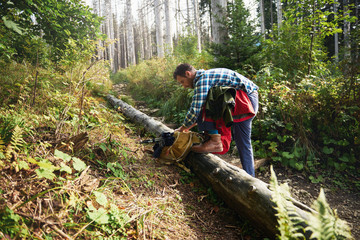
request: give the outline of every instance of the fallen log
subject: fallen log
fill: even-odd
[[[247,174],[243,169],[230,164],[213,154],[202,154],[191,152],[184,161],[185,165],[205,184],[212,187],[214,191],[228,206],[234,210],[241,216],[246,218],[261,230],[269,237],[274,238],[278,234],[276,212],[274,208],[275,204],[271,200],[272,191],[268,189],[268,184]],[[163,131],[172,132],[173,130],[120,100],[108,94],[107,99],[115,108],[120,107],[123,114],[132,120],[145,126],[147,130],[155,134],[160,135]],[[293,199],[290,201],[295,205],[295,209],[298,215],[305,220],[309,220],[309,213],[313,211],[311,208]]]
[[[160,122],[149,116],[134,108],[130,105],[118,99],[111,95],[108,95],[107,98],[111,105],[117,108],[127,117],[131,120],[140,124],[144,126],[147,131],[157,135],[159,135],[164,132],[173,132],[174,130],[168,127]]]

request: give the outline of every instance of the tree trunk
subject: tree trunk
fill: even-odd
[[[313,19],[312,24],[312,29],[310,34],[311,36],[310,46],[309,55],[308,66],[308,70],[307,75],[310,75],[312,66],[312,60],[313,56],[312,53],[314,43],[316,27],[315,25],[315,21],[317,20]],[[314,0],[312,7],[312,12],[315,13],[316,5],[315,1]]]
[[[264,13],[265,15],[264,10],[264,0],[259,0],[260,10],[260,16],[261,32],[262,36],[263,34],[264,40],[265,38],[265,20]]]
[[[350,51],[351,47],[350,38],[350,23],[348,20],[344,20],[343,30],[344,40],[344,53],[345,51],[344,57],[346,58],[350,58]],[[344,16],[348,16],[347,17],[350,15],[349,10],[349,0],[343,0],[343,6]]]
[[[96,13],[100,18],[102,15],[102,9],[101,0],[93,0],[93,6],[95,15]],[[98,41],[97,53],[97,57],[100,61],[100,59],[104,59],[103,44],[103,42],[100,38]],[[103,23],[101,23],[100,28],[101,31],[103,27]]]
[[[112,20],[111,22],[112,17],[112,13],[111,4],[110,0],[105,0],[105,32],[109,40],[113,39],[112,38]],[[111,44],[108,41],[106,51],[107,57],[107,61],[108,59],[111,67],[111,70],[113,70],[113,60],[112,62],[113,54],[113,44]]]
[[[171,18],[172,18],[171,14],[170,1],[168,0],[164,0],[165,14],[166,33],[165,38],[165,51],[167,55],[171,54],[173,49],[172,32],[172,23]]]
[[[354,55],[355,61],[357,64],[359,61],[359,45],[360,44],[355,44],[354,49],[355,57]],[[358,27],[359,21],[359,7],[355,7],[355,15],[356,19],[354,25]],[[359,6],[359,4],[358,0],[355,0],[355,6]],[[359,39],[358,37],[357,39]],[[356,41],[354,42],[356,43]]]
[[[282,27],[282,11],[281,0],[277,0],[277,19],[278,29],[280,32],[281,25]]]
[[[202,50],[201,45],[201,39],[200,22],[199,9],[199,5],[198,0],[193,0],[194,13],[195,29],[195,33],[197,37],[197,45],[198,51],[200,54]]]
[[[256,226],[270,237],[274,237],[278,234],[276,212],[274,208],[274,204],[271,200],[272,191],[268,190],[268,184],[258,179],[251,176],[241,169],[226,162],[220,158],[212,154],[200,154],[191,152],[184,161],[185,165],[189,168],[207,185],[211,186],[218,196],[222,198],[227,205],[237,212],[240,216],[245,217],[251,221]],[[130,119],[144,126],[146,130],[158,135],[164,132],[172,132],[173,130],[120,100],[108,94],[107,99],[115,108],[120,107],[121,112]],[[299,216],[305,220],[309,220],[309,212],[313,211],[311,208],[293,199],[291,199]]]
[[[151,32],[151,25],[149,23],[151,22],[150,18],[150,14],[148,13],[146,13],[147,25],[147,50],[146,48],[147,54],[146,53],[147,59],[151,59],[153,55],[153,40]]]
[[[128,57],[128,61],[129,65],[133,65],[136,64],[135,48],[134,39],[134,33],[132,17],[132,11],[131,0],[127,0],[126,3],[127,8],[126,13],[126,21],[127,37],[127,41]]]
[[[338,37],[338,33],[335,33],[334,36],[334,48],[335,62],[338,62],[339,58],[338,59],[339,54],[339,50],[338,48],[339,44]],[[334,9],[334,13],[336,16],[337,12],[337,3],[335,2],[333,3]]]
[[[221,44],[224,43],[226,35],[226,31],[222,23],[221,22],[225,19],[227,8],[227,1],[225,0],[211,0],[211,4],[212,16],[211,20],[212,32],[212,41],[217,44]]]
[[[161,12],[162,7],[161,0],[155,0],[154,3],[155,22],[156,34],[157,55],[159,57],[164,57],[163,42],[163,38],[162,19],[162,10]]]
[[[110,5],[109,14],[110,12],[109,19],[110,35],[109,37],[111,41],[110,48],[110,59],[111,69],[114,74],[116,71],[116,67],[114,63],[115,57],[115,46],[114,41],[115,37],[114,30],[114,12],[113,7],[111,2],[110,1]]]
[[[143,8],[139,8],[139,11],[138,16],[140,20],[140,30],[139,34],[141,34],[140,45],[140,59],[147,59],[145,58],[146,46],[146,42],[147,40],[146,35],[145,18],[144,12]]]
[[[273,23],[274,25],[273,18],[273,3],[274,2],[270,1],[270,10],[269,8],[270,14],[270,29],[272,33],[273,31]]]
[[[110,103],[115,107],[120,107],[120,110],[122,113],[133,121],[141,124],[144,125],[144,126],[146,130],[157,135],[159,135],[164,132],[173,132],[173,129],[170,128],[160,122],[155,120],[151,117],[148,116],[140,111],[137,110],[128,104],[108,94],[107,98]]]
[[[190,15],[190,11],[189,0],[186,0],[186,19],[187,25],[186,23],[188,34],[192,34],[191,20]]]
[[[114,40],[115,38],[114,47],[114,72],[117,72],[119,69],[120,64],[120,60],[118,56],[119,56],[119,28],[118,24],[116,20],[116,16],[114,14]]]
[[[127,33],[125,21],[123,21],[122,28],[123,31],[121,32],[123,33],[122,36],[123,42],[122,47],[122,51],[123,55],[122,53],[123,65],[125,69],[128,65],[128,60],[126,59],[128,59],[127,55],[128,57],[127,46]]]
[[[176,13],[176,36],[177,38],[179,34],[180,35],[182,29],[180,27],[181,23],[180,18],[181,20],[181,15],[180,0],[175,1],[177,2]]]

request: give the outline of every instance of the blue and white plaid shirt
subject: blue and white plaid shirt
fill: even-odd
[[[194,81],[194,93],[191,105],[183,123],[184,127],[188,127],[195,123],[200,113],[202,107],[206,100],[208,92],[211,87],[218,86],[227,86],[232,87],[236,89],[241,89],[249,94],[253,92],[258,90],[258,86],[250,80],[238,73],[234,71],[228,69],[222,68],[215,68],[217,69],[203,70],[197,70],[196,75]]]

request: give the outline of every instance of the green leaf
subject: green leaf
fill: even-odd
[[[290,159],[294,158],[294,155],[288,152],[282,152],[282,156],[288,159]]]
[[[102,152],[106,152],[107,148],[105,144],[103,143],[101,143],[99,147],[104,151]]]
[[[94,194],[96,198],[96,200],[100,205],[105,206],[107,205],[108,201],[107,202],[107,197],[102,192],[94,191]]]
[[[60,166],[60,171],[63,171],[69,174],[73,173],[72,172],[72,169],[64,163],[61,163]]]
[[[340,157],[339,160],[341,160],[343,162],[349,162],[350,161],[349,157],[348,157],[344,155]]]
[[[277,139],[282,143],[284,143],[289,137],[290,136],[284,135],[285,136],[279,135],[278,134]]]
[[[59,158],[65,161],[65,162],[69,162],[71,160],[71,156],[67,154],[56,149],[55,148],[54,156]]]
[[[19,161],[18,165],[19,167],[19,169],[26,169],[26,170],[30,169],[30,168],[27,162],[23,161]]]
[[[56,177],[54,173],[53,175],[53,172],[48,169],[40,168],[38,169],[35,170],[35,171],[38,176],[38,177],[42,178],[43,177],[47,179],[52,180]]]
[[[84,170],[85,170],[85,169],[87,166],[83,161],[78,158],[75,157],[71,159],[73,159],[73,166],[75,170],[80,172]]]
[[[296,162],[295,164],[295,168],[300,171],[300,169],[301,171],[304,167],[303,163]]]
[[[313,176],[309,176],[310,181],[313,183],[318,183],[323,181],[323,177],[324,176],[320,175],[316,178]]]
[[[35,164],[39,164],[38,163],[34,158],[28,157],[27,161],[28,159],[28,162]]]
[[[340,146],[348,146],[349,144],[350,143],[346,140],[340,140],[336,143]]]
[[[324,147],[323,147],[322,151],[324,152],[322,153],[328,154],[332,154],[334,150],[333,148],[330,148],[326,146]]]
[[[54,166],[52,163],[47,160],[45,160],[45,159],[41,161],[36,164],[41,168],[45,169],[51,172],[52,172],[59,169],[59,167]]]
[[[87,212],[89,216],[89,218],[99,224],[107,224],[109,221],[109,217],[106,210],[105,209],[101,207],[102,208],[97,209],[90,204],[88,209]]]
[[[10,20],[9,20],[4,16],[3,15],[2,19],[4,23],[5,26],[10,29],[16,32],[21,35],[23,35],[22,30],[24,30],[20,27],[14,22]]]
[[[277,150],[277,146],[279,145],[275,142],[271,142],[269,147],[267,148],[269,149],[273,152],[276,152]]]
[[[290,131],[294,130],[293,129],[292,123],[287,123],[285,126],[286,129]]]

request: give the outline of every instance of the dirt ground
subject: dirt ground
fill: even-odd
[[[192,240],[196,239],[203,240],[236,240],[243,239],[247,240],[256,239],[262,239],[265,237],[246,221],[246,219],[242,219],[233,211],[220,201],[214,201],[208,192],[206,187],[200,182],[196,178],[192,178],[189,182],[180,182],[183,177],[180,173],[185,172],[180,168],[174,165],[168,166],[163,164],[161,167],[166,174],[171,177],[174,183],[172,185],[178,192],[181,197],[183,206],[187,206],[186,211],[189,220],[187,224],[191,230],[190,236],[186,237],[181,231],[177,233],[177,239],[184,239]]]

